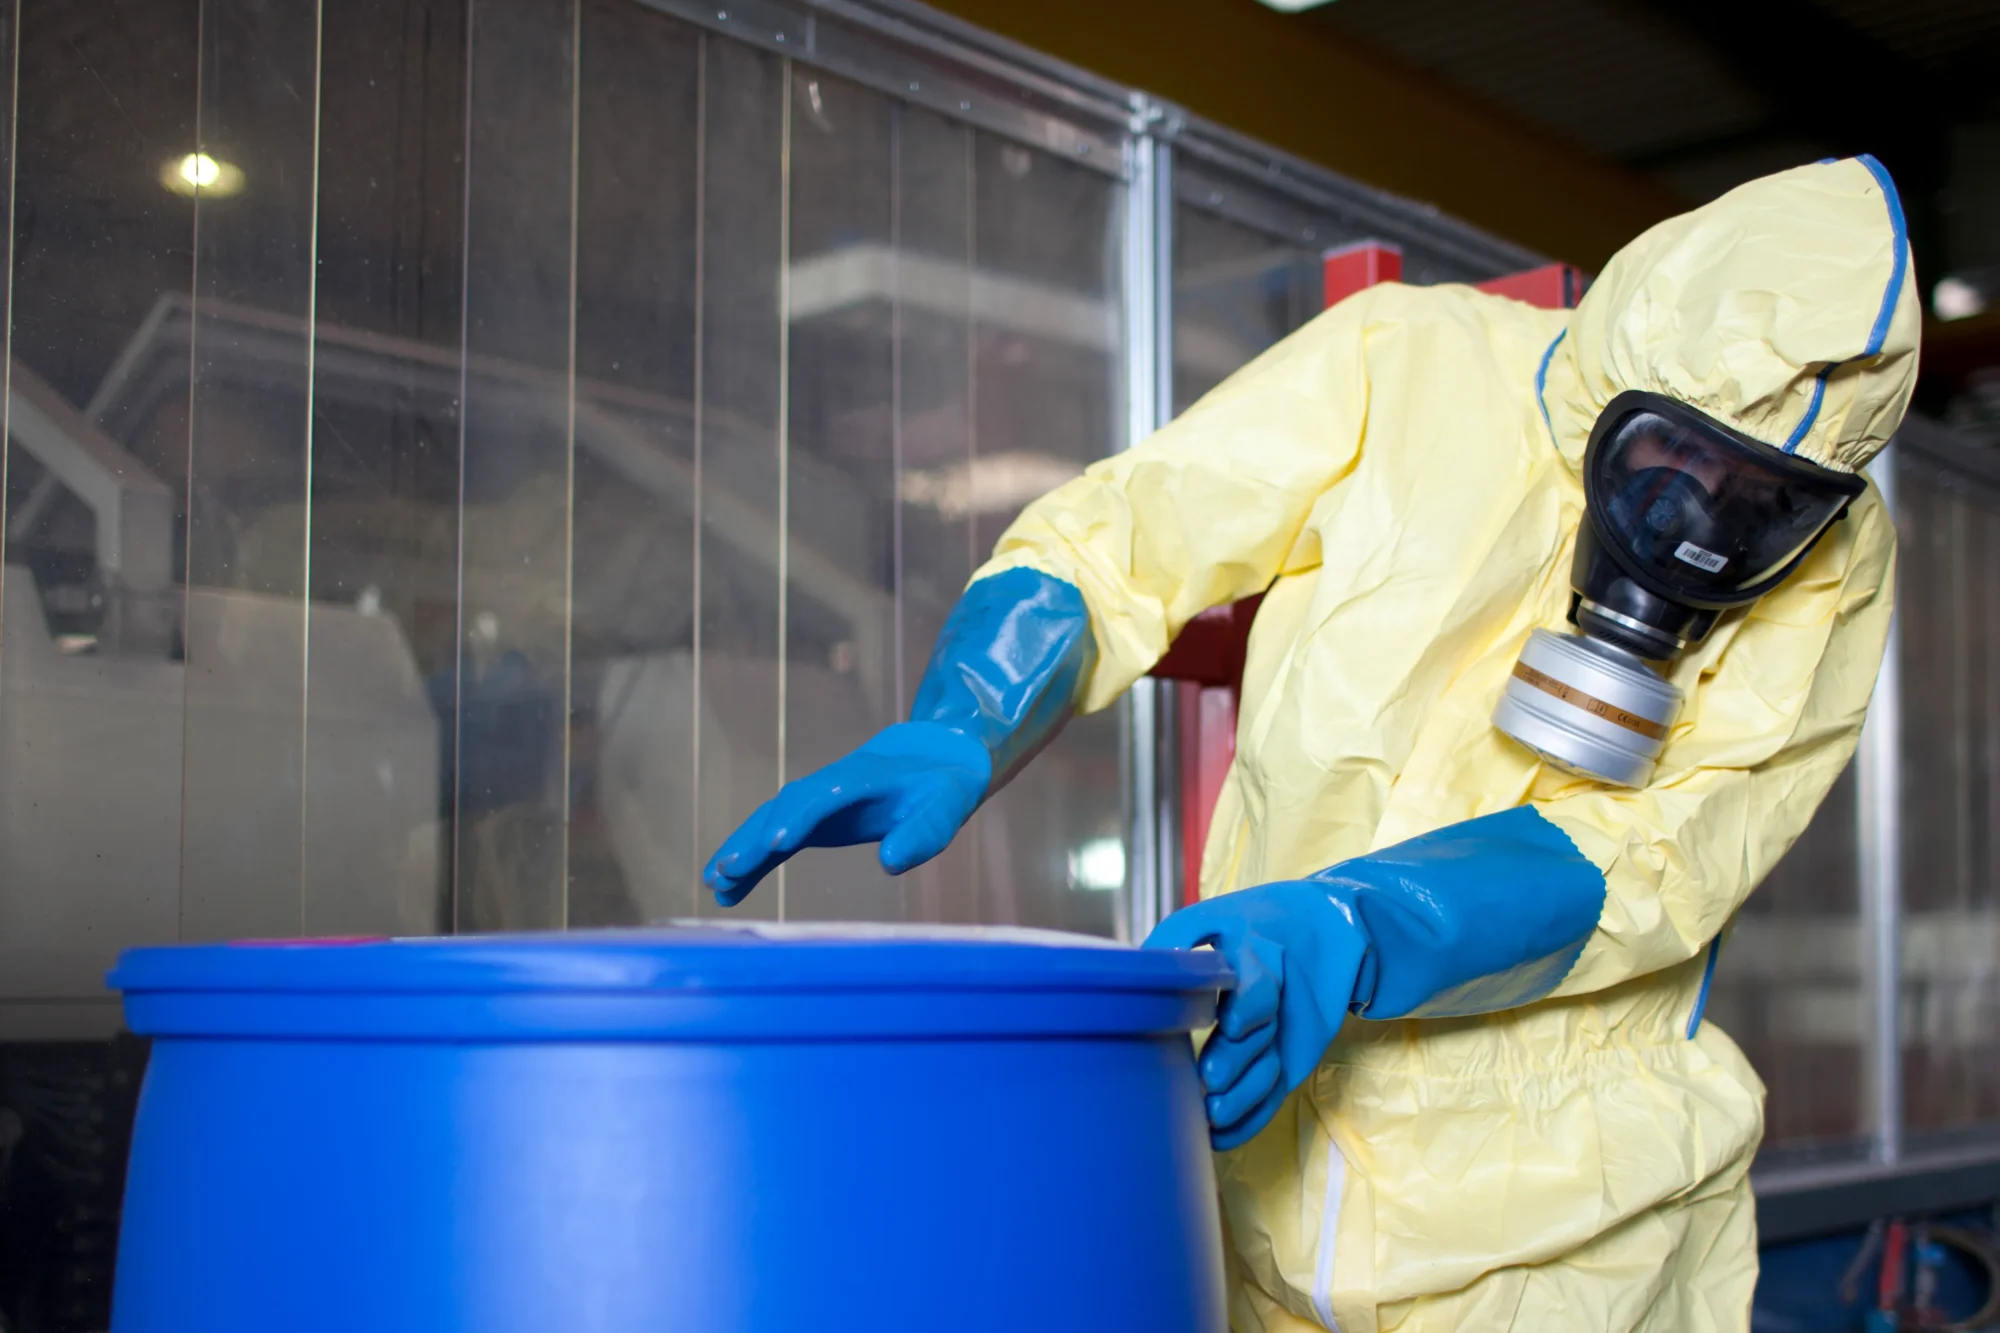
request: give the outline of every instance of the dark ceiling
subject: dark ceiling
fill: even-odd
[[[1648,175],[1689,201],[1702,201],[1759,174],[1830,155],[1872,152],[1887,164],[1901,186],[1927,291],[1939,277],[1960,272],[1986,284],[2000,268],[2000,4],[1993,0],[1511,0],[1506,5],[1453,0],[1338,0],[1300,15],[1300,21],[1328,27],[1553,136]]]

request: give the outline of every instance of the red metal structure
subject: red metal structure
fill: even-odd
[[[1262,595],[1204,613],[1188,624],[1150,674],[1155,678],[1176,682],[1174,707],[1177,724],[1184,904],[1197,900],[1201,854],[1223,780],[1234,753],[1243,672],[1251,626]],[[1401,279],[1402,255],[1398,246],[1366,242],[1327,252],[1322,258],[1324,302],[1327,307],[1371,285]],[[1584,277],[1568,265],[1554,264],[1477,283],[1479,289],[1550,309],[1573,307],[1583,294]]]
[[[1323,308],[1331,307],[1347,296],[1379,283],[1400,281],[1402,272],[1402,254],[1398,247],[1378,242],[1363,242],[1328,251],[1322,256]]]

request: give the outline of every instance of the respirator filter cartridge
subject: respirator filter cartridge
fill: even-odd
[[[1634,654],[1586,635],[1565,635],[1539,629],[1531,632],[1492,720],[1499,730],[1557,767],[1621,787],[1645,787],[1680,708],[1682,693]]]

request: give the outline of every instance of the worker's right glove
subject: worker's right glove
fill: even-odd
[[[1529,806],[1456,824],[1298,880],[1269,884],[1212,898],[1171,915],[1147,938],[1147,947],[1188,948],[1209,944],[1222,953],[1237,977],[1199,1061],[1215,1148],[1223,1151],[1249,1141],[1272,1119],[1287,1096],[1311,1076],[1349,1013],[1372,1019],[1460,1016],[1511,1008],[1544,997],[1564,979],[1596,924],[1606,896],[1603,876],[1554,825]]]
[[[997,790],[1055,735],[1069,715],[1076,694],[1096,657],[1087,609],[1076,587],[1028,568],[1016,568],[972,583],[946,622],[919,687],[910,722],[888,727],[845,758],[787,785],[724,841],[703,872],[720,905],[735,906],[766,875],[802,848],[879,842],[882,867],[898,875],[938,855],[989,794]]]
[[[880,842],[879,861],[890,874],[899,874],[938,855],[977,808],[992,784],[992,759],[985,748],[963,732],[932,722],[909,722],[886,728],[852,753],[813,774],[786,785],[723,843],[704,874],[720,905],[735,906],[768,872],[806,846],[833,847]]]

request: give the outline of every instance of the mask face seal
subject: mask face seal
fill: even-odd
[[[1865,488],[1863,477],[1822,468],[1731,430],[1684,404],[1654,393],[1626,392],[1611,401],[1593,428],[1583,461],[1587,517],[1579,530],[1572,570],[1574,635],[1533,632],[1493,719],[1497,727],[1556,766],[1620,786],[1645,786],[1680,708],[1681,693],[1648,663],[1668,664],[1708,633],[1722,612],[1754,601],[1784,581],[1828,527]]]

